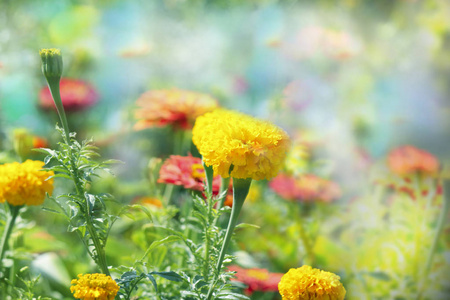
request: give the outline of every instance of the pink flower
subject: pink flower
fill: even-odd
[[[86,82],[81,80],[67,78],[63,78],[60,82],[60,91],[62,103],[66,112],[71,112],[80,111],[86,109],[94,104],[98,101],[99,97],[96,91],[93,86]],[[39,94],[39,103],[40,107],[46,110],[56,109],[55,105],[48,86],[42,88]]]
[[[235,281],[241,282],[247,285],[246,293],[251,294],[256,291],[264,291],[262,292],[271,291],[278,291],[278,284],[284,274],[282,273],[272,273],[265,269],[253,268],[249,269],[245,269],[235,265],[228,267],[229,271],[238,272],[235,274],[236,278]]]
[[[201,159],[190,155],[186,156],[172,155],[164,162],[160,170],[160,176],[157,183],[180,185],[188,189],[200,191],[204,190],[205,175]],[[221,180],[219,176],[215,176],[213,180],[213,194],[217,194],[219,192]]]
[[[312,174],[308,174],[296,176],[291,176],[281,173],[271,181],[268,186],[283,198],[289,200],[296,200],[304,202],[311,202],[315,201],[322,202],[330,202],[340,197],[341,195],[341,191],[338,185],[333,182],[316,176]]]

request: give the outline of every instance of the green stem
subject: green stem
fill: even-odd
[[[429,251],[425,265],[425,267],[422,282],[420,286],[418,295],[417,299],[421,299],[424,291],[425,286],[425,282],[428,276],[430,270],[432,266],[433,259],[439,242],[439,239],[444,228],[447,216],[449,211],[450,205],[449,206],[450,198],[450,181],[446,180],[443,183],[443,188],[444,188],[442,208],[441,208],[437,226],[435,231],[433,240],[432,245]]]
[[[65,136],[66,142],[69,147],[69,154],[71,158],[72,158],[71,144],[69,127],[60,95],[60,80],[55,78],[47,78],[48,85],[50,90],[60,119],[62,124]],[[105,252],[104,248],[99,239],[95,228],[92,223],[89,213],[88,201],[85,200],[87,208],[88,217],[86,219],[87,225],[87,229],[90,235],[94,245],[96,256],[94,260],[105,275],[110,275],[107,265]],[[80,197],[84,198],[83,189],[79,180],[78,169],[75,161],[71,159],[71,165],[72,169],[71,176],[74,182],[77,193]]]
[[[224,205],[227,195],[226,191],[228,191],[230,181],[230,177],[226,178],[221,178],[221,184],[219,194],[221,197],[219,200],[219,204],[217,208],[217,210],[220,210]]]
[[[227,192],[224,191],[228,191],[230,181],[230,177],[227,178],[221,178],[221,184],[220,188],[219,193],[220,198],[218,202],[217,211],[218,211],[223,207],[227,197]],[[220,215],[217,217],[216,217],[213,223],[214,226],[216,226],[219,219]]]
[[[216,268],[214,279],[211,284],[209,290],[207,294],[206,300],[210,300],[217,281],[218,276],[222,268],[222,264],[228,247],[230,243],[233,233],[235,227],[237,223],[238,217],[249,191],[252,179],[251,178],[243,179],[237,178],[233,178],[233,204],[231,214],[229,221],[227,230],[224,239],[217,263]]]
[[[60,95],[60,81],[59,79],[55,79],[49,78],[51,79],[47,79],[48,85],[54,101],[60,119],[62,124],[66,139],[68,144],[70,143],[70,137],[69,133],[70,133],[67,120],[62,102]]]
[[[298,226],[301,239],[305,248],[306,254],[306,258],[304,262],[306,264],[312,266],[314,265],[314,261],[315,259],[311,243],[310,239],[308,237],[304,228],[304,221],[303,223],[300,219]]]
[[[205,281],[208,282],[209,272],[209,260],[210,244],[209,235],[210,223],[212,212],[212,190],[213,180],[214,174],[212,166],[207,166],[202,160],[202,164],[205,171],[206,183],[206,191],[208,210],[208,215],[207,217],[208,223],[205,229],[205,248],[204,255],[203,276]]]
[[[2,263],[3,258],[6,251],[8,247],[8,242],[14,226],[15,222],[20,210],[23,206],[16,206],[10,205],[8,202],[10,213],[4,231],[0,245],[0,270],[1,272],[3,266]]]
[[[96,251],[96,259],[94,259],[103,274],[110,276],[110,275],[107,264],[105,251],[97,235],[96,229],[94,227],[90,219],[91,218],[87,218],[87,229],[91,236]]]

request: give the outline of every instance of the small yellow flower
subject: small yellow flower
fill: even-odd
[[[51,195],[53,188],[53,178],[47,179],[55,173],[41,169],[45,164],[41,161],[28,160],[23,163],[14,162],[0,165],[0,204],[6,201],[10,204],[15,206],[26,205],[38,205],[42,204],[47,193]]]
[[[305,265],[296,269],[290,269],[281,279],[278,285],[279,292],[282,296],[282,300],[301,300],[305,299],[312,300],[341,300],[345,298],[346,291],[340,281],[340,277],[332,273],[313,268],[309,266]]]
[[[117,294],[120,288],[117,284],[111,277],[104,274],[94,273],[96,274],[79,274],[78,279],[74,279],[70,282],[73,286],[70,287],[71,292],[74,293],[74,297],[78,299],[85,300],[113,300]]]
[[[250,116],[233,111],[222,109],[216,109],[197,118],[193,130],[193,142],[197,147],[206,165],[213,167],[214,173],[225,178],[230,176],[234,178],[250,178],[256,180],[269,179],[275,176],[282,166],[289,144],[289,138],[286,132],[274,125],[266,121],[259,120]],[[234,166],[230,174],[230,166]]]

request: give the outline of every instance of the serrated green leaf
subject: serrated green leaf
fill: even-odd
[[[171,281],[179,282],[182,281],[182,277],[180,275],[173,271],[165,271],[159,272],[153,271],[155,272],[151,272],[151,274],[157,275]]]

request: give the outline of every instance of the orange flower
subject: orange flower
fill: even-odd
[[[66,112],[71,112],[80,111],[85,109],[93,105],[98,101],[99,97],[95,89],[88,83],[81,80],[67,78],[63,78],[60,82],[60,90],[62,103]],[[39,103],[40,107],[46,110],[55,109],[56,111],[56,108],[48,86],[42,88],[39,94]]]
[[[160,176],[157,182],[160,183],[180,185],[188,189],[200,191],[204,191],[204,185],[205,175],[201,159],[191,155],[187,156],[172,155],[164,162],[160,170]],[[220,187],[220,176],[215,176],[213,180],[213,194],[218,194]]]
[[[137,197],[134,199],[133,199],[132,203],[136,203],[146,205],[151,205],[155,207],[159,208],[163,207],[162,203],[160,200],[160,199],[153,197],[143,196],[141,197]]]
[[[262,292],[271,291],[278,291],[278,284],[284,274],[282,273],[272,273],[265,269],[251,268],[253,269],[245,269],[235,265],[228,267],[229,271],[234,271],[236,277],[235,281],[241,282],[247,285],[246,293],[251,294],[256,291],[264,291]]]
[[[388,156],[388,165],[392,172],[398,175],[403,176],[417,172],[432,175],[438,172],[439,167],[439,163],[436,157],[429,153],[425,151],[409,145],[406,145],[392,150]]]
[[[312,174],[301,175],[295,177],[284,174],[280,174],[269,183],[270,188],[283,198],[290,200],[298,200],[304,202],[311,202],[315,201],[322,202],[330,202],[340,197],[341,191],[338,185],[333,182],[316,176]]]
[[[175,90],[160,90],[148,91],[140,96],[136,103],[139,108],[135,111],[135,116],[138,120],[134,127],[136,130],[153,127],[160,127],[168,125],[172,125],[176,128],[183,129],[191,129],[197,117],[216,108],[218,105],[216,100],[208,95],[194,92],[174,89]]]

